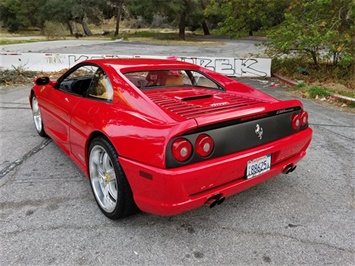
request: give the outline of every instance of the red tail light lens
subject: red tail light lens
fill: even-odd
[[[294,130],[298,130],[299,129],[301,124],[300,117],[298,114],[294,113],[292,117],[292,126]]]
[[[181,138],[177,138],[172,144],[172,152],[173,156],[177,161],[182,162],[188,160],[192,152],[192,145],[187,139]]]
[[[212,152],[214,148],[214,143],[213,139],[209,136],[205,134],[202,134],[198,136],[196,140],[196,151],[201,157],[205,157],[209,156]]]
[[[300,119],[302,127],[303,126],[305,126],[308,122],[308,113],[304,111],[301,113]]]

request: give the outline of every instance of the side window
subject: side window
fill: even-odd
[[[62,80],[59,87],[60,90],[79,96],[86,96],[88,89],[96,71],[97,71],[98,67],[90,65],[84,65],[75,70]]]
[[[105,72],[101,69],[99,68],[96,72],[92,81],[90,85],[88,95],[95,98],[106,100],[112,100],[113,96],[113,89],[110,81],[108,77]]]
[[[196,85],[198,86],[215,89],[219,89],[219,85],[217,84],[213,81],[205,76],[197,72],[193,71],[192,74],[194,78],[195,82]]]

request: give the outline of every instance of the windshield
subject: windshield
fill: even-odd
[[[134,72],[124,73],[125,77],[129,79],[136,87],[143,90],[158,87],[182,87],[186,86],[190,87],[193,86],[206,88],[213,89],[217,89],[221,90],[222,88],[219,84],[214,81],[203,74],[193,70],[189,70],[174,69],[170,70],[160,70],[138,71]]]

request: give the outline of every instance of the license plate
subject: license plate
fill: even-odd
[[[270,170],[271,162],[271,154],[269,154],[264,156],[253,160],[248,161],[247,166],[247,176],[246,174],[247,179],[251,178],[266,172]]]

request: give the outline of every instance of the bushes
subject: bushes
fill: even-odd
[[[57,23],[50,21],[46,21],[45,24],[44,29],[44,33],[47,39],[50,40],[61,39],[65,39],[65,37],[67,33],[62,24]]]
[[[293,58],[273,59],[272,64],[272,72],[287,77],[292,80],[298,80],[299,84],[291,89],[301,92],[302,96],[308,98],[328,98],[334,94],[338,94],[350,97],[355,99],[355,85],[351,77],[351,71],[349,71],[349,67],[338,65],[320,64],[316,66],[311,62],[307,61],[307,59],[303,57],[295,57]],[[350,107],[355,104],[351,104]]]
[[[32,71],[23,71],[22,69],[8,70],[0,69],[0,86],[6,85],[25,84],[31,83],[36,75],[36,72]]]
[[[311,83],[315,82],[322,83],[338,83],[344,85],[351,90],[355,90],[355,85],[349,66],[335,65],[325,63],[321,63],[316,66],[311,62],[304,57],[291,57],[289,58],[274,58],[272,61],[272,72],[277,73],[281,75],[286,76],[294,80],[303,80],[307,83]]]

